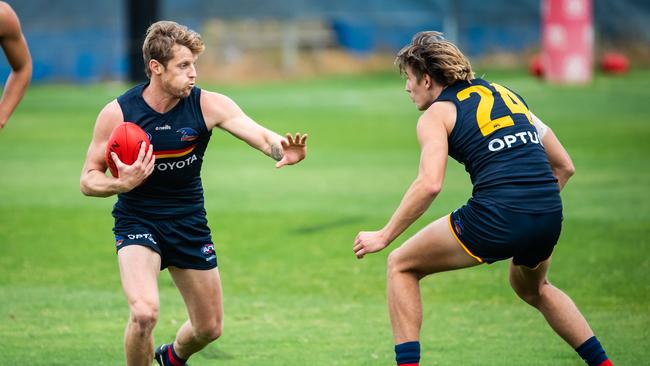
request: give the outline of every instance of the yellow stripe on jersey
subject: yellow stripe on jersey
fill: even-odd
[[[180,157],[188,154],[194,150],[196,146],[196,144],[195,144],[183,149],[173,150],[163,150],[154,152],[156,159]]]

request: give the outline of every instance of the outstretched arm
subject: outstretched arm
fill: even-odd
[[[551,165],[552,171],[557,180],[561,191],[568,180],[575,172],[575,168],[569,155],[553,131],[531,112],[531,117],[540,137],[548,158]]]
[[[436,103],[423,114],[418,122],[417,129],[418,140],[421,146],[421,155],[418,175],[405,194],[399,206],[387,224],[380,231],[360,232],[355,239],[353,250],[358,259],[363,258],[365,254],[379,251],[387,246],[423,214],[428,208],[440,191],[443,183],[448,153],[447,131],[443,122],[448,107],[441,103]]]
[[[12,70],[5,84],[4,89],[0,103],[0,129],[4,127],[23,96],[32,76],[32,62],[26,41],[22,33],[19,20],[11,7],[4,2],[0,2],[0,44],[10,65]]]
[[[218,127],[227,131],[277,161],[276,167],[280,168],[285,165],[293,165],[304,159],[306,155],[306,146],[307,134],[296,133],[295,137],[288,133],[285,138],[255,122],[243,112],[235,102],[223,95],[202,90],[201,99],[201,105],[208,129]]]

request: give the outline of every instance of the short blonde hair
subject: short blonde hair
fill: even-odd
[[[406,67],[410,68],[418,81],[421,79],[424,74],[428,74],[436,82],[444,86],[451,85],[460,80],[465,80],[469,81],[475,77],[469,61],[457,47],[452,43],[444,39],[442,33],[434,31],[418,32],[413,38],[410,44],[401,49],[397,55],[396,61],[402,74],[406,74]]]
[[[166,67],[169,60],[171,60],[174,56],[172,49],[176,44],[187,47],[195,55],[201,54],[205,48],[204,44],[199,34],[185,26],[172,21],[159,21],[154,23],[148,28],[142,49],[146,75],[150,78],[152,73],[148,65],[150,60],[156,60]]]

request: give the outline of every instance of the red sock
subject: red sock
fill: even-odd
[[[173,349],[173,343],[171,343],[167,349],[167,357],[173,366],[186,366],[185,361],[187,360],[180,359]]]
[[[598,366],[613,366],[612,362],[608,359],[604,361]]]

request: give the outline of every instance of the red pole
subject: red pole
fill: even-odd
[[[542,0],[542,62],[545,79],[550,82],[567,84],[586,83],[591,82],[593,70],[593,48],[594,38],[592,10],[592,0]]]

